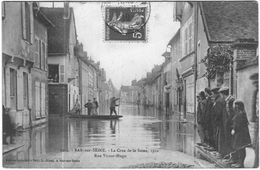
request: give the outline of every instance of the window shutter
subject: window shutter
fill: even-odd
[[[44,51],[45,55],[45,71],[48,71],[48,62],[47,58],[48,60],[47,55],[47,44],[45,44],[45,53]]]
[[[23,74],[21,70],[17,70],[17,108],[18,110],[22,110],[23,106]]]
[[[192,18],[194,18],[192,14],[191,21],[191,51],[195,50],[194,49],[194,40],[193,42],[194,38],[194,30],[195,32],[194,27],[194,19]]]
[[[181,45],[182,53],[182,57],[186,56],[185,55],[185,27],[183,27],[181,33]]]
[[[5,91],[6,103],[5,107],[8,108],[12,107],[10,105],[10,69],[11,68],[7,67],[5,69],[5,83],[6,81],[5,87]]]
[[[32,108],[32,85],[31,74],[28,74],[28,103],[29,101],[28,105],[31,110]]]
[[[21,2],[21,6],[22,10],[21,9],[22,13],[21,15],[22,19],[22,33],[23,39],[26,39],[26,26],[25,11],[25,2]]]
[[[65,65],[61,65],[59,66],[60,70],[59,69],[60,76],[59,74],[60,83],[65,83]]]
[[[35,108],[36,112],[36,118],[39,118],[40,116],[40,99],[39,86],[39,82],[35,82],[35,94],[36,92],[35,99],[35,106],[36,110]]]
[[[34,20],[33,11],[33,7],[32,2],[28,3],[30,4],[30,35],[31,33],[30,38],[30,43],[33,44],[34,42]]]
[[[41,117],[45,117],[45,83],[41,83]]]

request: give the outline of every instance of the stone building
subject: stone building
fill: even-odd
[[[47,34],[47,28],[53,28],[53,24],[45,15],[37,2],[3,2],[2,5],[2,43],[2,67],[3,79],[2,94],[3,104],[7,110],[15,127],[27,128],[48,121],[48,88],[47,73],[48,69],[47,60],[48,55],[47,50],[48,35]]]
[[[75,48],[77,44],[77,36],[73,8],[42,8],[43,12],[56,27],[51,27],[48,31],[48,64],[49,98],[49,113],[53,115],[60,115],[64,114],[73,109],[76,99],[79,99],[79,64],[77,56],[75,54]]]

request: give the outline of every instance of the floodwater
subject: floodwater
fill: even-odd
[[[4,160],[11,159],[33,159],[45,155],[62,152],[72,152],[77,148],[94,148],[111,148],[113,147],[129,149],[135,148],[142,149],[161,149],[182,152],[195,157],[195,149],[194,144],[196,143],[197,135],[192,124],[180,122],[180,116],[174,115],[165,115],[158,110],[151,107],[149,108],[139,107],[135,105],[122,105],[118,113],[124,117],[118,120],[99,120],[83,119],[53,118],[50,117],[48,123],[37,127],[27,131],[18,133],[19,138],[16,139],[16,142],[23,142],[26,144],[16,151],[8,153],[3,156],[3,165],[11,165],[16,163],[11,161],[7,162]],[[99,111],[109,114],[108,108]]]

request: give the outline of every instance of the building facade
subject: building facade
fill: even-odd
[[[2,93],[3,104],[11,118],[12,123],[14,124],[16,128],[27,128],[47,121],[48,117],[47,69],[48,69],[47,62],[47,43],[48,39],[47,32],[47,28],[54,26],[43,13],[37,2],[4,2],[2,5],[3,9],[2,24],[2,51],[3,56],[2,61],[3,84]]]
[[[48,34],[49,39],[48,40],[48,64],[49,98],[49,113],[53,115],[61,115],[66,113],[73,109],[76,99],[80,99],[79,96],[79,63],[78,58],[75,54],[75,48],[77,44],[77,36],[73,8],[43,8],[43,11],[50,20],[55,26],[55,27],[49,29]]]

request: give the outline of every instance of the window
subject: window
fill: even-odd
[[[17,108],[16,107],[16,86],[17,82],[16,77],[16,70],[10,68],[10,107],[13,109]]]
[[[42,50],[41,44],[41,40],[38,41],[38,46],[39,50],[38,48],[39,52],[39,67],[37,68],[42,68],[42,58],[41,60],[42,56],[42,52],[41,48]]]
[[[46,113],[45,115],[45,83],[41,83],[41,110],[40,108],[41,112],[41,117],[45,117]]]
[[[183,57],[191,52],[192,52],[193,48],[193,16],[191,16],[189,20],[185,23],[182,29],[182,41],[183,41],[182,43],[183,47],[182,52],[183,56],[181,57]]]
[[[189,40],[189,45],[188,52],[191,52],[192,48],[191,49],[192,45],[192,31],[193,33],[192,26],[192,21],[189,25],[189,33],[188,40],[189,38],[188,42]]]
[[[60,65],[60,82],[63,83],[65,82],[65,65]]]
[[[36,119],[40,118],[40,83],[36,81],[35,84],[35,100],[36,114]]]
[[[49,72],[47,73],[49,73],[48,77],[48,81],[56,83],[59,83],[59,65],[50,65],[48,66]]]
[[[46,53],[45,49],[46,51],[45,44],[44,42],[41,42],[41,46],[42,44],[41,49],[41,69],[44,70],[45,70],[46,57]]]
[[[6,8],[5,4],[6,6],[5,2],[2,2],[2,20],[4,20],[6,16],[6,12],[5,9]]]
[[[24,87],[23,92],[23,99],[24,107],[27,108],[28,104],[28,74],[27,73],[23,73],[23,89]]]
[[[34,43],[35,47],[35,65],[38,69],[40,64],[39,51],[39,40],[37,39],[35,39],[35,45]]]
[[[31,7],[29,2],[22,2],[22,15],[23,31],[23,39],[24,39],[29,42],[32,43],[31,38],[32,31],[31,26],[32,23],[31,18]]]

